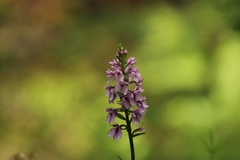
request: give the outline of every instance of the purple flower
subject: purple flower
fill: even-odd
[[[109,103],[114,103],[115,98],[116,100],[117,95],[114,90],[115,87],[113,86],[106,86],[105,88],[107,92],[106,95],[107,96],[109,97]]]
[[[110,81],[123,81],[124,80],[124,76],[121,70],[119,69],[117,69],[113,71],[109,69],[106,71],[107,75],[106,77],[109,79],[108,84],[109,82]]]
[[[130,81],[131,80],[132,80],[138,83],[139,82],[143,79],[141,79],[141,74],[139,72],[137,68],[132,68],[132,69],[129,74]]]
[[[140,112],[140,113],[144,115],[147,108],[148,108],[148,104],[147,106],[145,99],[147,98],[143,97],[142,99],[137,102],[138,109]]]
[[[135,96],[137,96],[133,93],[135,92],[131,92],[129,91],[126,95],[122,97],[122,102],[124,103],[122,103],[124,108],[126,109],[130,109],[132,107],[136,104]]]
[[[130,57],[127,61],[127,65],[133,65],[137,62],[136,61],[134,57]]]
[[[108,113],[106,120],[108,123],[112,124],[114,121],[116,117],[117,112],[118,111],[114,110],[114,108],[110,108],[106,109],[106,113],[107,111]]]
[[[122,94],[126,95],[128,91],[128,87],[125,81],[119,81],[116,85],[115,87],[115,91],[117,92],[124,93]]]
[[[128,53],[127,49],[124,49],[123,54],[127,55]]]
[[[132,99],[127,96],[123,96],[125,97],[122,97],[122,103],[123,101],[122,106],[126,109],[130,109],[133,105],[134,107],[134,102],[132,102]]]
[[[118,59],[119,55],[118,51],[116,51],[116,52],[116,56]]]
[[[122,131],[119,125],[117,124],[113,124],[113,128],[109,130],[108,135],[110,137],[117,141],[122,137]]]
[[[115,80],[118,81],[123,81],[124,80],[124,76],[121,70],[117,69],[116,71],[115,69]]]
[[[137,101],[138,101],[144,98],[141,94],[144,90],[142,88],[136,87],[133,92],[133,94],[136,102]]]
[[[138,109],[132,112],[132,122],[136,127],[138,125],[143,116]]]
[[[106,71],[107,75],[106,77],[109,79],[109,81],[107,82],[108,84],[111,79],[112,80],[114,80],[115,76],[115,72],[109,69]]]
[[[135,96],[137,96],[132,92],[128,92],[127,96],[129,100],[130,105],[133,106],[136,104]]]
[[[139,78],[137,83],[136,81],[135,83],[138,88],[140,88],[142,87],[143,78]]]
[[[110,67],[116,69],[120,67],[119,66],[120,62],[117,60],[114,60],[108,63],[112,66]]]
[[[118,48],[116,54],[116,58],[109,62],[111,69],[107,69],[106,73],[107,75],[108,81],[107,83],[111,82],[115,82],[115,85],[109,85],[105,87],[106,91],[106,95],[109,103],[114,103],[115,100],[118,99],[117,104],[121,106],[120,108],[113,108],[113,107],[106,109],[107,114],[106,121],[114,126],[109,131],[107,135],[117,141],[122,137],[122,130],[127,130],[132,137],[142,135],[142,133],[135,134],[136,132],[140,132],[145,129],[142,127],[136,129],[132,131],[131,129],[128,130],[127,128],[131,128],[131,125],[138,125],[143,117],[148,107],[146,102],[146,98],[142,95],[143,91],[142,86],[143,78],[141,78],[141,75],[137,68],[134,67],[134,64],[137,62],[134,57],[127,58],[128,51],[119,43]],[[113,124],[116,117],[123,120],[127,122],[131,121],[133,123],[128,123],[120,125],[118,124]]]

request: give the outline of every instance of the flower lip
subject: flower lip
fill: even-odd
[[[109,130],[108,135],[110,137],[117,141],[122,137],[122,132],[121,127],[117,124],[113,124],[113,128]]]
[[[114,86],[106,86],[105,88],[107,92],[106,95],[108,98],[109,96],[109,104],[112,103],[114,103],[114,101],[117,97],[117,94],[115,93]]]
[[[137,61],[136,62],[135,57],[130,57],[127,61],[127,65],[132,65],[136,63]]]
[[[107,119],[106,117],[106,122],[110,123],[111,125],[113,123],[116,117],[117,113],[117,112],[114,108],[110,107],[112,108],[108,108],[107,107],[106,112],[108,112]]]
[[[138,125],[143,116],[137,108],[134,112],[133,110],[132,117],[132,122],[136,127]]]
[[[122,94],[126,95],[128,91],[128,87],[126,82],[124,81],[120,81],[116,84],[115,89],[115,91],[117,92],[124,93]]]

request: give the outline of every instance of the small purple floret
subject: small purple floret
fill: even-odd
[[[113,109],[115,108],[109,108],[105,110],[107,111],[105,112],[109,112],[108,113],[106,120],[108,123],[112,124],[114,121],[116,117],[117,112]]]
[[[132,122],[136,127],[138,125],[143,116],[138,109],[134,111],[133,110],[132,117]]]
[[[107,92],[106,95],[108,98],[109,96],[109,104],[112,103],[114,103],[114,101],[117,97],[117,94],[115,93],[114,86],[106,86],[105,88]]]
[[[128,87],[125,81],[119,81],[116,85],[115,87],[115,91],[117,92],[124,93],[122,94],[126,95],[128,91]]]
[[[119,125],[118,124],[114,124],[112,129],[109,130],[108,135],[110,137],[117,141],[122,137],[122,131]]]

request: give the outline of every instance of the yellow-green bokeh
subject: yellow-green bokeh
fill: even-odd
[[[151,2],[125,1],[121,2],[93,1],[68,1],[45,1],[27,2],[1,1],[0,14],[0,125],[0,159],[7,160],[17,152],[30,153],[37,153],[38,159],[53,160],[78,160],[95,159],[99,160],[116,159],[118,154],[123,159],[129,159],[129,146],[126,132],[120,141],[116,142],[106,135],[111,126],[106,122],[105,108],[118,105],[109,105],[104,88],[107,82],[105,70],[110,67],[108,62],[115,58],[118,40],[127,48],[130,56],[134,56],[137,61],[136,65],[144,78],[143,86],[149,107],[143,120],[143,124],[148,134],[135,138],[135,144],[137,160],[159,159],[180,160],[194,160],[210,159],[210,154],[197,144],[200,136],[209,142],[209,131],[214,132],[215,144],[220,141],[229,140],[229,144],[215,156],[215,160],[240,159],[239,148],[240,97],[240,47],[238,2],[216,1],[211,2],[196,0],[192,2],[182,0],[177,3],[170,1]]]

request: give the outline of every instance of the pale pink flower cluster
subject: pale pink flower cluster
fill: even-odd
[[[108,63],[111,65],[111,69],[108,69],[106,72],[108,80],[107,84],[108,84],[105,88],[106,90],[106,95],[108,99],[109,104],[114,103],[115,100],[118,99],[118,103],[120,106],[120,108],[115,108],[111,107],[106,109],[108,113],[106,120],[109,123],[114,127],[108,132],[108,136],[114,138],[112,139],[119,140],[122,136],[122,127],[126,125],[113,124],[116,117],[123,119],[126,118],[120,112],[126,112],[130,115],[130,119],[133,124],[137,126],[141,120],[145,113],[148,106],[146,103],[146,98],[142,94],[143,91],[142,86],[143,79],[137,68],[133,67],[136,62],[135,57],[131,57],[126,60],[127,54],[127,50],[122,47],[119,47],[116,53],[116,59]],[[142,131],[144,127],[140,127],[135,131]],[[115,82],[115,85],[109,85],[111,81]],[[130,91],[130,86],[135,89],[131,90]],[[131,86],[134,85],[134,87]]]

